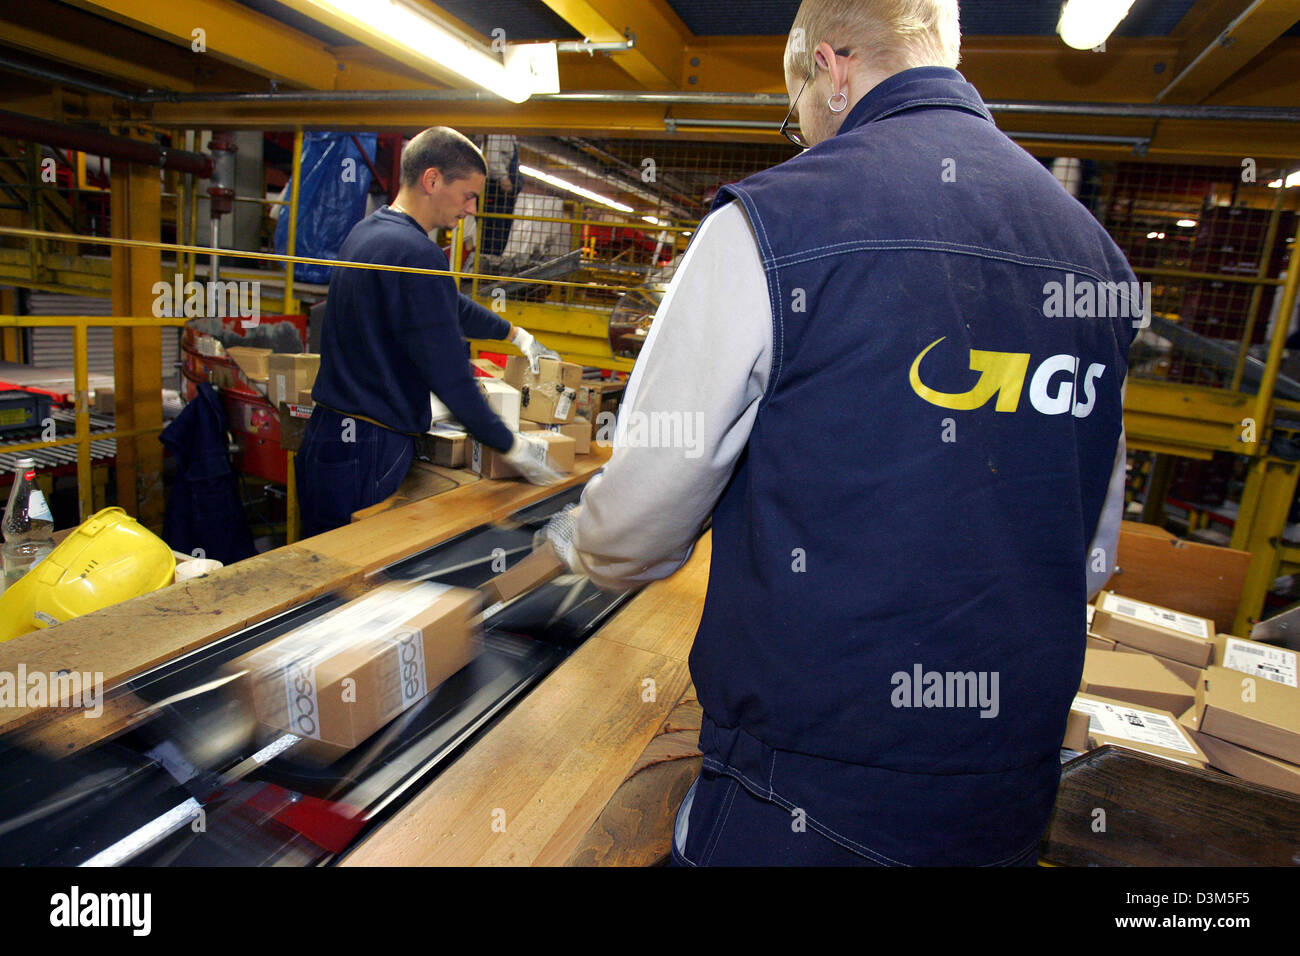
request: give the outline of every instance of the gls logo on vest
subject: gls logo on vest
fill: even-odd
[[[924,401],[942,408],[956,410],[972,410],[980,408],[996,395],[995,411],[1013,413],[1017,411],[1031,356],[1027,353],[998,352],[970,349],[970,370],[982,373],[974,387],[963,393],[947,393],[931,388],[922,382],[919,369],[926,354],[945,339],[941,337],[925,348],[910,366],[909,381],[913,391]],[[1094,409],[1096,402],[1096,382],[1104,374],[1105,366],[1099,363],[1090,364],[1083,376],[1081,388],[1085,401],[1076,401],[1075,383],[1078,376],[1080,359],[1067,353],[1049,357],[1038,365],[1029,383],[1030,402],[1037,411],[1046,415],[1059,415],[1070,411],[1076,418],[1086,418]],[[1050,391],[1058,373],[1068,373],[1058,380],[1054,395]]]

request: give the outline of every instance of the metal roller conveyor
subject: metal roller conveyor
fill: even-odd
[[[336,861],[444,769],[469,744],[618,611],[634,593],[604,594],[583,578],[562,577],[488,610],[484,623],[484,650],[476,659],[362,743],[328,765],[303,753],[295,736],[261,726],[223,686],[229,681],[222,665],[344,603],[342,596],[320,597],[139,675],[106,695],[106,712],[115,700],[129,702],[121,730],[67,757],[18,734],[0,739],[0,865],[318,865]],[[476,588],[531,553],[533,535],[549,516],[580,496],[580,485],[517,513],[500,526],[484,525],[385,569],[386,577]]]

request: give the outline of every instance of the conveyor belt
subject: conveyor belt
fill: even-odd
[[[295,755],[293,736],[255,729],[248,715],[213,683],[225,663],[342,603],[340,596],[321,597],[138,676],[117,692],[133,694],[152,715],[126,732],[69,757],[55,759],[13,738],[0,740],[0,865],[229,865],[329,863],[378,826],[592,634],[633,595],[602,593],[588,582],[561,578],[510,603],[485,622],[485,653],[420,702],[337,762],[325,767]],[[430,578],[444,584],[478,587],[494,575],[490,554],[503,548],[511,565],[531,551],[532,535],[545,519],[581,494],[579,485],[516,514],[503,526],[482,526],[385,569],[390,579]]]
[[[67,445],[21,452],[5,452],[5,446],[22,444],[42,440],[40,428],[6,433],[0,444],[0,470],[12,472],[20,458],[29,457],[34,458],[38,470],[43,470],[77,465],[77,445]],[[110,432],[114,430],[114,420],[110,417],[93,414],[89,415],[89,427],[92,435],[91,448],[91,461],[102,461],[116,458],[116,439],[93,440],[93,434],[97,431]],[[54,419],[59,438],[73,437],[76,427],[74,410],[54,408],[50,412],[50,417]]]

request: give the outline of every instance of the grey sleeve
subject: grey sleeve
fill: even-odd
[[[1116,563],[1120,528],[1124,517],[1127,457],[1125,432],[1121,427],[1107,493],[1096,529],[1085,559],[1089,602],[1103,588],[1113,573]]]
[[[631,586],[672,575],[689,557],[702,526],[711,513],[746,444],[771,372],[772,316],[764,268],[747,218],[737,203],[706,218],[669,286],[628,386],[615,433],[613,454],[605,469],[587,484],[578,514],[575,545],[582,564],[595,582],[605,587]]]

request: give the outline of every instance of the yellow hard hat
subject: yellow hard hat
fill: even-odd
[[[0,642],[107,607],[173,583],[176,559],[167,543],[115,506],[100,511],[79,526],[45,558],[0,595]]]

